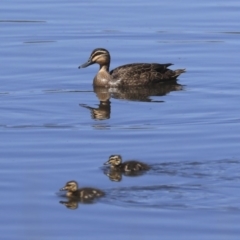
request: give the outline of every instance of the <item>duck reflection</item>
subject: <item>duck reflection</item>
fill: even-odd
[[[165,102],[161,100],[154,100],[150,98],[153,96],[163,96],[173,91],[179,91],[183,90],[183,85],[179,84],[175,81],[171,81],[170,83],[165,83],[159,84],[153,87],[143,87],[121,88],[111,88],[97,87],[93,87],[93,89],[100,102],[97,107],[92,107],[85,104],[80,104],[80,106],[90,110],[92,119],[101,120],[105,120],[110,118],[111,110],[111,105],[110,98],[130,100],[130,101],[153,102]]]
[[[116,182],[120,182],[122,179],[122,175],[124,174],[120,171],[111,169],[104,169],[104,173],[107,177],[108,175],[109,180]]]
[[[131,101],[152,102],[163,102],[165,101],[159,100],[154,100],[150,97],[155,96],[163,96],[173,91],[179,91],[183,90],[183,85],[179,84],[175,81],[171,81],[173,82],[159,84],[153,87],[134,87],[125,89],[121,88],[111,88],[109,89],[112,98],[129,100]]]
[[[108,176],[109,180],[116,182],[118,182],[122,181],[122,177],[124,176],[131,177],[141,176],[145,174],[145,172],[144,171],[140,172],[123,172],[118,170],[112,169],[104,169],[103,173],[107,176]]]
[[[60,201],[58,202],[64,205],[69,209],[74,210],[78,208],[78,205],[80,201],[79,201],[72,199],[71,200],[65,201]]]
[[[89,106],[85,104],[78,104],[81,106],[90,110],[92,119],[101,120],[105,120],[110,118],[111,108],[111,103],[109,99],[111,98],[110,93],[108,88],[100,88],[96,89],[96,87],[94,87],[94,91],[96,94],[100,102],[96,108]]]
[[[105,102],[100,101],[100,104],[97,105],[99,106],[95,108],[84,104],[81,104],[79,105],[85,108],[90,110],[91,116],[92,119],[101,120],[105,120],[110,118],[110,114],[111,110],[110,102],[109,100]]]

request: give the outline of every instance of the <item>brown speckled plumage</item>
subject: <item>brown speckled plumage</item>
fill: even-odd
[[[88,188],[82,188],[78,189],[78,183],[75,181],[68,181],[63,188],[60,189],[60,191],[67,191],[66,196],[69,198],[77,199],[83,201],[91,201],[98,197],[104,196],[105,194],[103,191],[95,188],[91,188],[87,187]]]
[[[126,173],[130,172],[134,173],[146,170],[149,170],[150,168],[147,164],[137,161],[133,160],[124,162],[122,162],[122,158],[121,155],[111,155],[106,163],[103,164],[108,165],[110,165],[111,168],[117,171],[125,172]]]
[[[173,64],[169,63],[165,64],[153,63],[135,63],[123,65],[118,67],[114,69],[109,72],[110,58],[109,52],[105,49],[101,48],[96,48],[98,49],[93,50],[88,61],[84,64],[78,68],[84,68],[97,62],[100,66],[100,70],[94,78],[93,83],[94,86],[105,87],[117,87],[140,86],[153,86],[158,83],[162,83],[172,81],[177,79],[180,74],[185,72],[185,69],[172,70],[167,68]]]

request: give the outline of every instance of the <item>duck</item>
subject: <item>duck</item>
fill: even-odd
[[[91,201],[95,199],[96,198],[104,196],[105,194],[102,190],[94,188],[87,187],[83,188],[78,188],[78,184],[76,181],[72,180],[66,183],[64,187],[59,190],[62,191],[67,191],[66,196],[71,199],[77,199],[84,202],[85,201]]]
[[[142,162],[133,160],[122,162],[122,158],[121,155],[116,154],[114,155],[110,155],[110,156],[107,162],[104,163],[104,165],[110,165],[111,170],[120,171],[124,173],[137,173],[143,171],[149,170],[150,168],[148,165]]]
[[[79,66],[78,68],[85,68],[95,63],[99,64],[100,68],[93,80],[93,87],[106,87],[110,88],[123,87],[128,87],[132,86],[137,87],[150,86],[154,86],[159,83],[164,83],[168,82],[175,81],[179,75],[185,72],[185,69],[170,70],[168,67],[174,64],[168,63],[164,64],[154,63],[133,63],[120,66],[110,71],[109,72],[110,61],[111,59],[109,51],[103,48],[95,48],[92,52],[87,62]]]

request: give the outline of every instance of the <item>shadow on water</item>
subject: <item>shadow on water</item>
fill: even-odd
[[[85,104],[79,104],[80,106],[90,110],[92,119],[101,120],[109,119],[111,111],[111,105],[110,98],[133,101],[146,102],[155,102],[161,103],[165,101],[161,101],[152,100],[150,96],[164,96],[173,91],[179,91],[183,90],[183,85],[178,84],[175,80],[173,82],[165,84],[160,84],[154,87],[143,87],[121,88],[108,88],[94,87],[94,91],[100,102],[97,107],[92,107]]]

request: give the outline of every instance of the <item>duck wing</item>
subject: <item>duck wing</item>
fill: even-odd
[[[123,165],[124,171],[129,172],[136,172],[140,171],[147,170],[149,169],[148,165],[144,163],[136,161],[127,161],[123,163]]]
[[[152,63],[135,63],[133,64],[129,64],[118,67],[114,69],[110,72],[110,76],[111,75],[113,80],[121,80],[121,85],[123,86],[128,85],[141,86],[148,85],[152,85],[159,82],[165,82],[169,80],[174,80],[185,70],[174,70],[176,71],[167,68],[170,66],[174,64],[168,63],[164,64]]]

